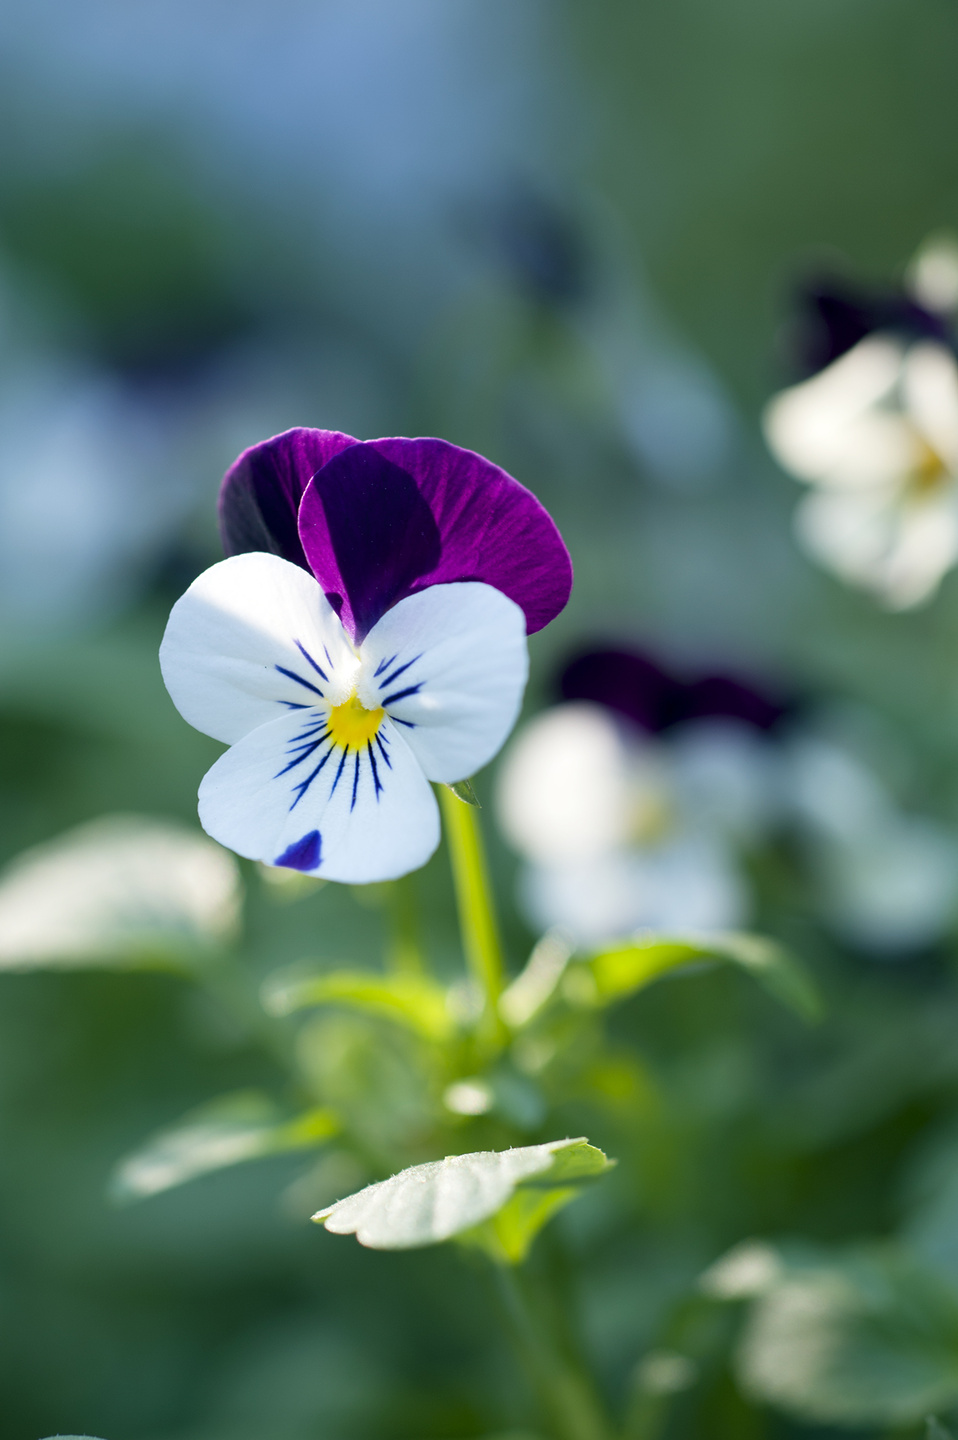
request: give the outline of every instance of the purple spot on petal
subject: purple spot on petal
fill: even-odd
[[[319,867],[321,855],[321,836],[319,830],[313,830],[289,846],[275,861],[275,865],[307,872]]]

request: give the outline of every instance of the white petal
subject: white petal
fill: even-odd
[[[805,736],[792,741],[785,753],[783,766],[786,800],[800,823],[809,829],[814,840],[854,843],[881,829],[892,812],[892,802],[879,777],[854,754],[843,746],[815,736]]]
[[[748,917],[749,898],[731,849],[717,838],[703,834],[681,833],[665,844],[640,854],[636,872],[643,903],[643,912],[638,927],[669,932],[713,932],[739,929]]]
[[[856,843],[830,847],[825,853],[823,881],[828,910],[833,923],[850,939],[877,953],[891,954],[930,944],[949,927],[955,912],[958,875],[958,843],[952,832],[930,820],[895,816],[886,825],[856,838]]]
[[[497,815],[508,840],[526,857],[548,864],[582,860],[626,843],[634,828],[633,765],[638,745],[630,745],[624,728],[605,708],[582,701],[555,706],[525,726],[508,751],[499,771],[496,793]]]
[[[270,554],[248,553],[217,563],[198,577],[173,608],[159,654],[163,678],[176,707],[193,727],[230,744],[287,710],[296,713],[325,699],[336,705],[349,697],[359,663],[335,614],[315,579],[300,567]]]
[[[858,496],[817,492],[806,497],[795,513],[795,526],[799,540],[813,556],[844,579],[879,590],[884,561],[891,545],[895,522],[895,497],[885,494]]]
[[[945,491],[905,507],[893,546],[887,559],[882,581],[882,594],[887,604],[896,609],[904,609],[922,602],[930,597],[958,558],[958,509],[953,485]]]
[[[466,778],[487,763],[500,748],[517,719],[528,671],[528,661],[524,614],[518,606],[499,591],[478,581],[432,586],[397,603],[372,629],[360,649],[363,667],[357,695],[368,708],[382,707],[403,729],[404,736],[428,779],[449,783]]]
[[[423,865],[439,843],[439,820],[435,796],[398,728],[386,718],[368,749],[347,750],[322,740],[328,710],[318,708],[282,716],[248,734],[221,757],[203,779],[199,794],[199,819],[209,834],[241,855],[273,865],[281,864],[344,883],[365,883],[395,878]]]
[[[958,367],[952,354],[944,346],[932,343],[915,344],[906,355],[903,377],[903,389],[905,401],[916,424],[931,446],[952,470],[958,469]]]
[[[888,494],[854,495],[820,492],[807,496],[796,513],[796,528],[801,542],[817,558],[843,578],[873,591],[890,607],[902,609],[928,599],[958,557],[958,498],[952,484],[922,500],[900,499]]]
[[[574,946],[592,946],[632,933],[641,921],[642,908],[636,880],[633,852],[622,849],[577,861],[555,864],[535,864],[524,866],[520,872],[518,884],[518,905],[536,931],[556,931]]]
[[[806,480],[866,481],[871,465],[878,466],[877,479],[899,464],[898,452],[905,435],[895,415],[878,413],[873,407],[890,396],[901,374],[902,346],[886,337],[868,337],[818,375],[781,393],[767,406],[763,423],[769,446],[784,467]]]
[[[748,913],[748,896],[729,849],[705,835],[680,834],[663,845],[646,850],[622,849],[576,863],[530,866],[520,876],[519,902],[533,924],[542,929],[556,928],[576,944],[594,945],[641,930],[672,932],[711,932],[739,927]]]
[[[668,744],[678,807],[697,827],[744,842],[753,842],[769,826],[778,804],[780,783],[776,748],[751,726],[732,719],[704,718],[690,721],[673,731]]]
[[[947,312],[958,306],[958,244],[950,234],[940,233],[927,237],[908,266],[906,276],[907,286],[920,305],[932,311]]]

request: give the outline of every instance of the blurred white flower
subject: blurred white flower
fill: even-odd
[[[638,930],[724,930],[741,925],[748,911],[748,896],[737,859],[738,848],[762,832],[774,808],[774,768],[766,743],[744,724],[726,719],[697,720],[676,728],[667,739],[648,737],[603,706],[582,701],[560,705],[538,717],[523,730],[509,751],[499,773],[496,801],[502,830],[525,861],[519,884],[520,904],[532,924],[541,929],[556,927],[577,944],[590,944]]]
[[[913,951],[936,941],[953,924],[958,906],[958,838],[948,826],[928,818],[902,814],[877,775],[841,745],[811,736],[793,742],[783,763],[784,784],[793,815],[804,833],[823,915],[840,937],[876,955],[892,956]]]
[[[555,927],[579,945],[588,945],[641,930],[672,932],[723,931],[740,927],[747,913],[747,897],[741,877],[728,851],[712,837],[685,835],[644,848],[617,849],[578,864],[526,864],[519,880],[519,900],[525,914],[535,928]]]
[[[764,427],[770,449],[785,468],[814,487],[799,508],[796,525],[800,539],[812,555],[848,582],[869,590],[891,608],[907,608],[928,598],[958,558],[958,366],[949,348],[932,340],[909,342],[886,333],[869,335],[818,374],[776,396],[765,410]]]

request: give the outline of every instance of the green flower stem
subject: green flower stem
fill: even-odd
[[[426,969],[420,942],[419,917],[415,891],[415,875],[407,875],[389,883],[390,941],[388,959],[391,969],[398,973],[422,975]]]
[[[476,807],[459,800],[447,786],[439,786],[439,793],[451,863],[464,954],[468,967],[481,988],[485,1001],[485,1027],[490,1037],[500,1043],[505,1037],[505,1029],[498,1012],[498,1002],[505,984],[502,954]]]
[[[521,1279],[512,1266],[497,1264],[495,1268],[500,1300],[541,1407],[555,1440],[613,1440],[613,1429],[605,1414],[591,1381],[575,1361],[558,1348],[525,1295]]]

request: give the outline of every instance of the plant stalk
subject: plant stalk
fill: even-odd
[[[504,969],[502,953],[478,816],[476,808],[459,800],[447,786],[439,786],[439,792],[453,876],[463,950],[468,968],[480,987],[485,1001],[484,1028],[490,1039],[500,1043],[505,1037],[505,1030],[497,1006],[504,986]]]
[[[511,1266],[497,1264],[495,1268],[499,1297],[526,1369],[555,1440],[613,1440],[614,1433],[590,1379],[574,1361],[560,1351],[528,1301],[517,1273]]]

